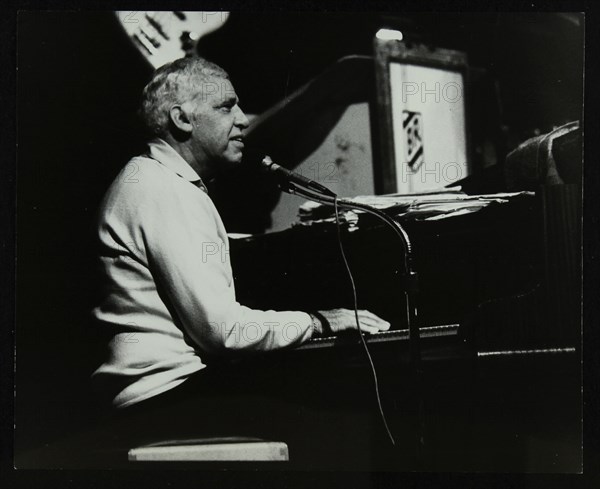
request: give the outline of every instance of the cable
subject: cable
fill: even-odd
[[[369,362],[373,376],[376,396],[379,412],[388,436],[393,446],[396,445],[395,440],[389,428],[385,414],[382,406],[379,388],[379,384],[376,370],[369,350],[363,335],[358,315],[358,307],[357,294],[354,279],[350,268],[347,259],[344,249],[341,236],[337,196],[334,196],[334,207],[335,211],[338,242],[343,260],[352,286],[355,316],[358,332]]]
[[[413,292],[405,292],[407,310],[406,318],[409,331],[409,338],[411,362],[418,377],[420,368],[421,358],[419,343],[419,328],[413,320],[413,315],[416,319],[416,308],[412,294],[418,288],[417,275],[413,268],[412,257],[412,246],[408,235],[401,225],[390,216],[381,211],[364,204],[339,199],[334,193],[334,196],[324,195],[311,189],[301,187],[292,182],[289,186],[283,190],[294,195],[299,195],[316,202],[323,204],[334,206],[337,212],[338,206],[355,210],[357,209],[371,214],[382,220],[386,224],[398,235],[404,248],[404,266],[408,282],[408,286]]]
[[[334,206],[335,212],[338,242],[345,266],[351,282],[354,301],[355,317],[360,338],[368,358],[373,375],[375,391],[380,415],[392,445],[395,446],[395,441],[387,423],[386,417],[382,405],[379,390],[379,384],[375,367],[367,345],[362,333],[358,316],[358,303],[354,280],[345,254],[341,237],[338,205],[348,208],[361,210],[370,213],[382,220],[393,229],[400,239],[404,248],[404,265],[408,279],[412,281],[408,286],[415,287],[416,283],[416,274],[413,269],[412,258],[412,248],[410,240],[405,230],[391,217],[382,212],[367,205],[343,200],[339,201],[338,195],[324,195],[311,189],[300,187],[292,182],[289,186],[281,189],[293,195],[299,195],[316,202]],[[417,377],[417,382],[420,383],[420,364],[419,331],[411,319],[413,310],[416,316],[416,310],[411,303],[410,294],[405,292],[407,299],[407,323],[409,330],[409,337],[411,348],[411,360],[414,366]]]

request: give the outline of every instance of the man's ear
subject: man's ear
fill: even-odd
[[[176,105],[170,108],[169,115],[172,124],[179,130],[187,134],[191,133],[193,128],[191,117],[191,113],[186,110],[186,108],[181,105]]]

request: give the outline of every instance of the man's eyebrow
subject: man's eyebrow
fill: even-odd
[[[239,100],[237,96],[231,95],[223,97],[218,103],[217,106],[227,105],[232,104],[232,105],[239,104]]]

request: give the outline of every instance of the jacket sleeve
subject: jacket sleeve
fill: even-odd
[[[175,320],[202,351],[217,353],[234,350],[265,351],[297,345],[309,339],[312,334],[312,321],[308,313],[289,311],[283,312],[254,310],[240,305],[236,300],[226,234],[219,232],[220,218],[208,196],[190,184],[189,192],[183,193],[162,187],[156,190],[160,195],[153,193],[142,198],[136,212],[139,225],[137,235],[144,249],[148,266],[154,278],[159,292],[166,300]]]

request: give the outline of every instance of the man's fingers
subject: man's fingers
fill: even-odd
[[[380,323],[364,322],[366,321],[361,320],[360,323],[362,329],[368,328],[372,329],[376,331],[385,331],[389,330],[391,324],[382,322]]]
[[[382,330],[384,331],[390,329],[390,323],[382,319],[369,311],[365,310],[359,310],[359,318],[360,322],[377,328],[378,330]]]
[[[379,320],[376,325],[379,330],[386,331],[390,329],[391,324],[385,320],[379,319]]]
[[[378,328],[366,325],[361,322],[360,327],[361,325],[361,331],[366,333],[373,334],[379,332],[379,330]]]
[[[357,329],[355,310],[346,309],[335,309],[321,312],[329,322],[330,326],[334,332],[342,331],[346,329]],[[390,323],[384,320],[367,310],[358,310],[358,318],[360,325],[362,331],[369,333],[376,333],[380,331],[386,331],[390,329]]]
[[[359,317],[373,319],[375,320],[380,319],[378,316],[368,310],[358,310]]]

